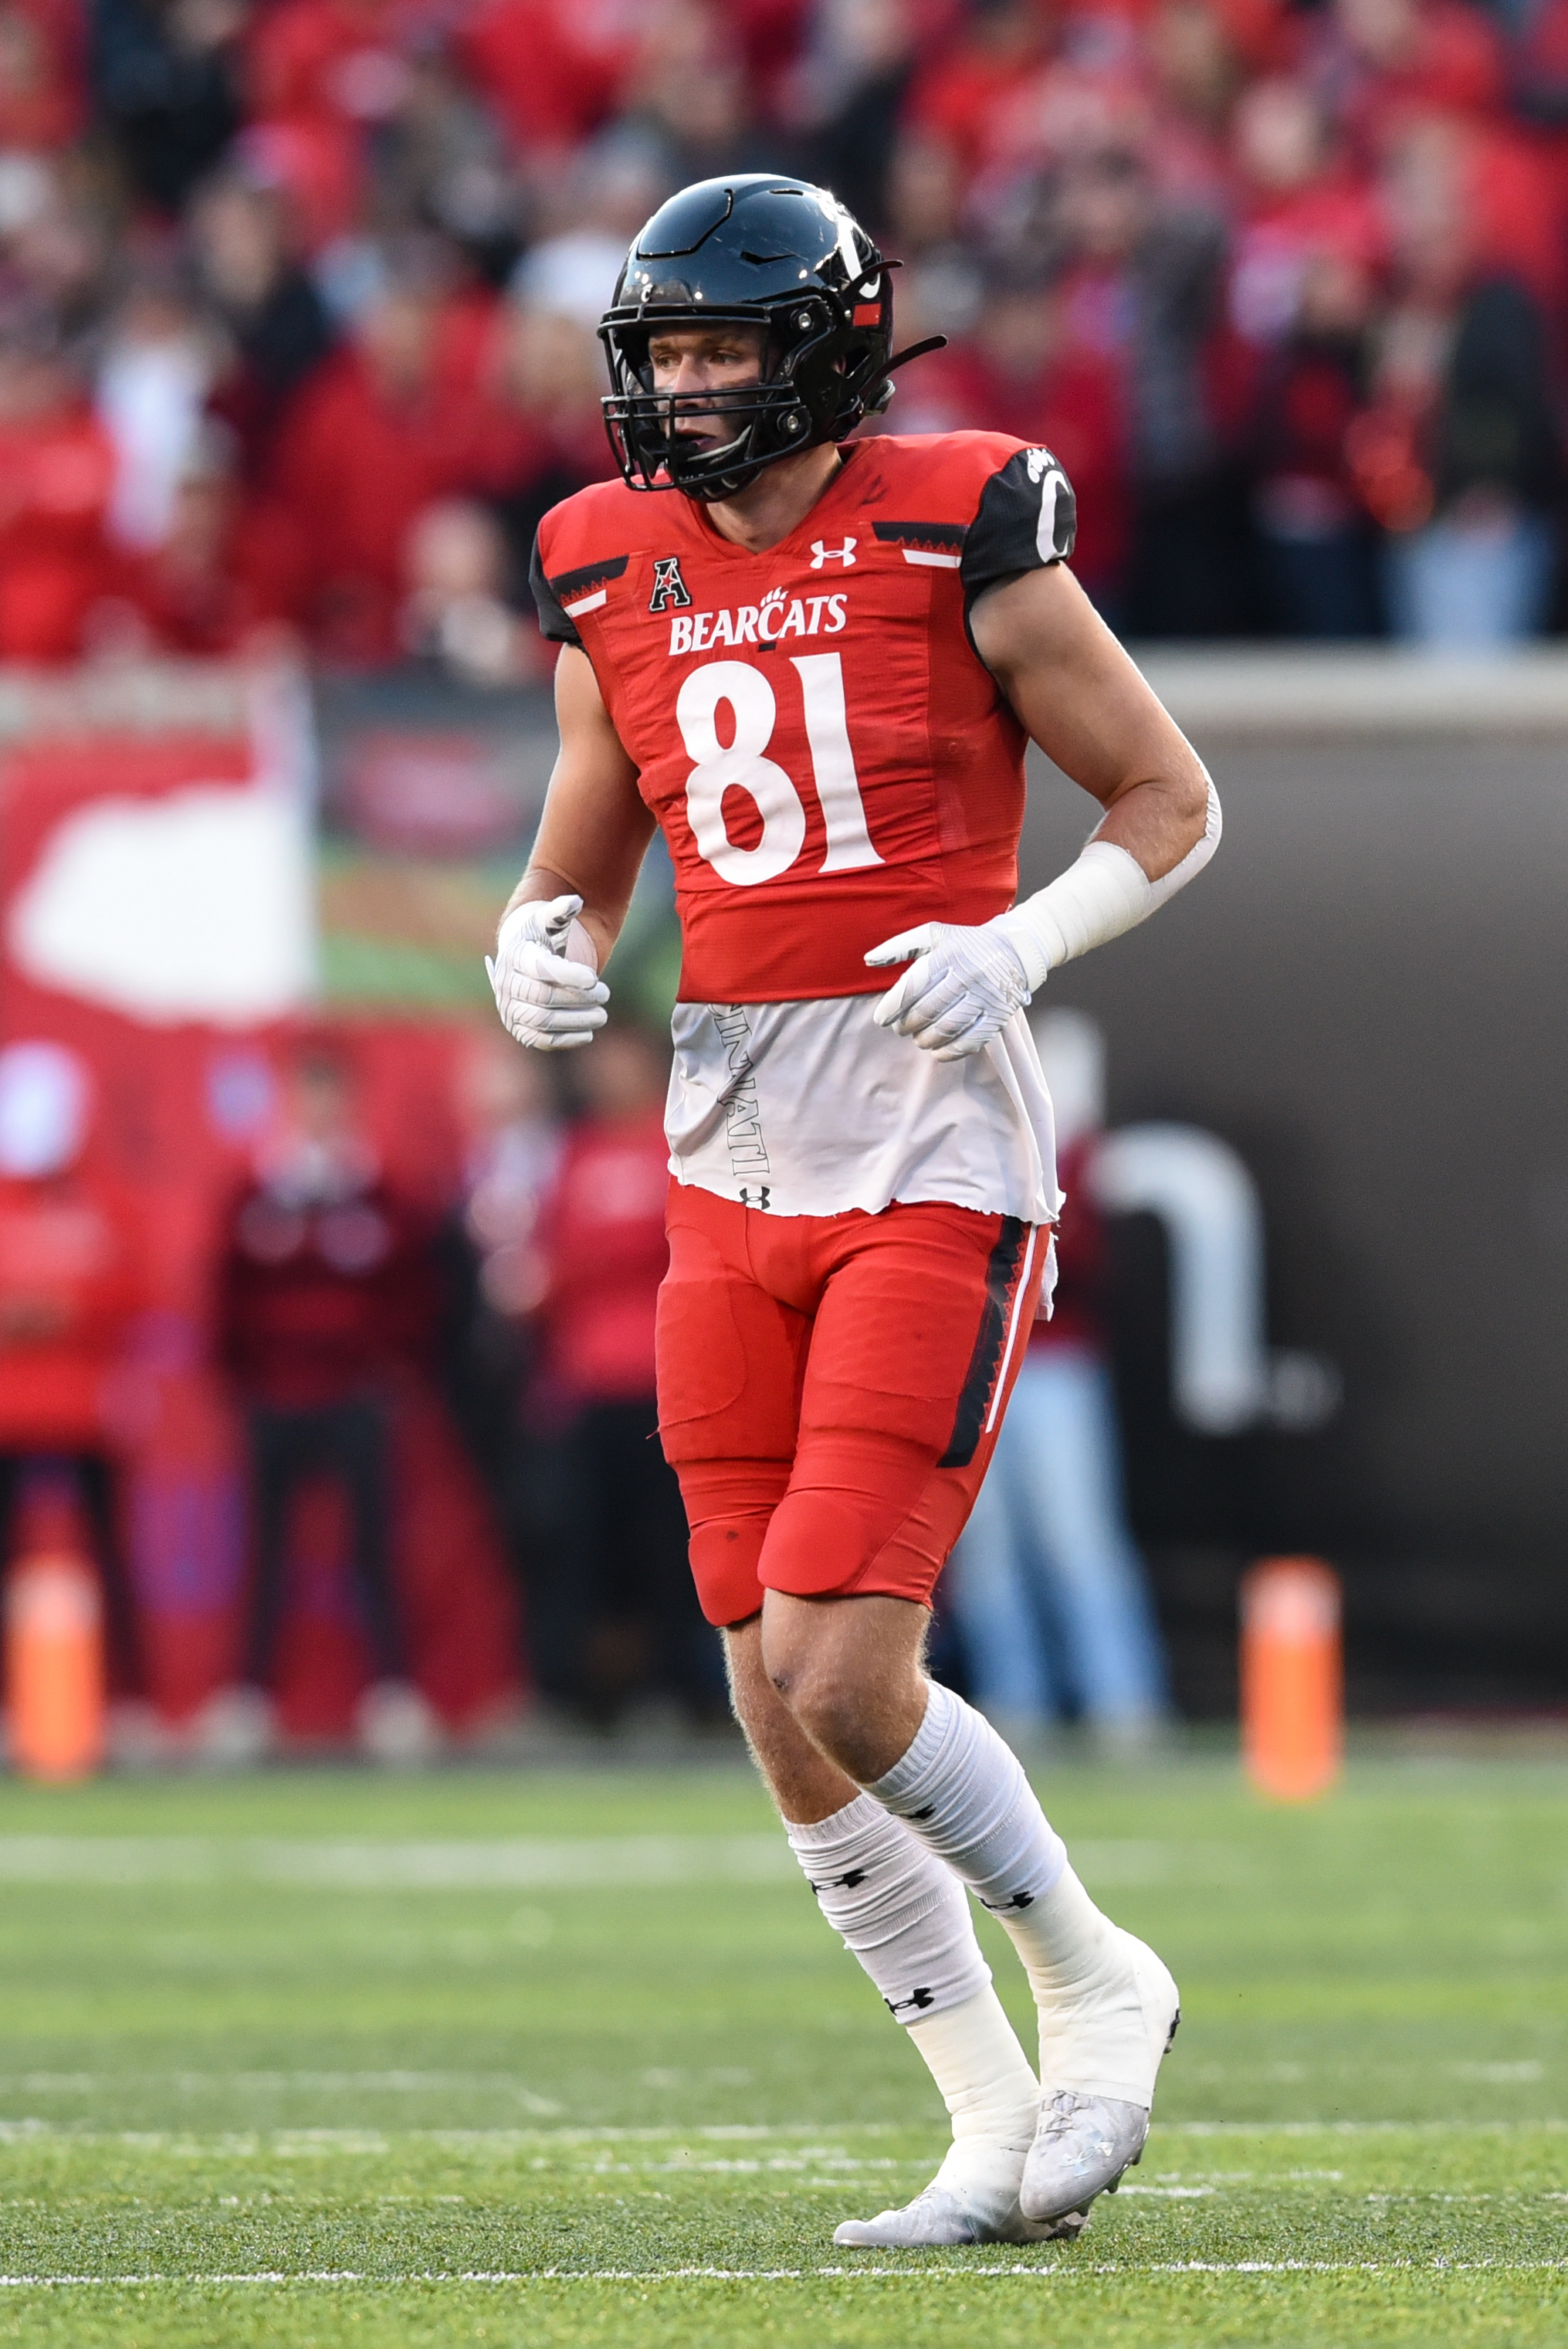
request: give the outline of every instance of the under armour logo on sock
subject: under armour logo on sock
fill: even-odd
[[[925,2009],[934,2003],[934,1993],[928,1988],[918,1988],[908,1998],[901,2000],[885,1999],[884,2002],[895,2017],[904,2009],[913,2008],[918,2011]]]
[[[825,1890],[838,1889],[857,1889],[865,1879],[867,1871],[862,1869],[852,1869],[838,1878],[823,1880],[808,1879],[814,1893],[820,1894]]]
[[[924,1808],[909,1815],[911,1819],[915,1822],[923,1822],[929,1821],[934,1815],[935,1806],[929,1806]]]
[[[991,1903],[982,1899],[980,1904],[991,1913],[998,1914],[1012,1910],[1023,1910],[1034,1904],[1035,1895],[1022,1890],[1011,1896],[1005,1901],[998,1903]]]

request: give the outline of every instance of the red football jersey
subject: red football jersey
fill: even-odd
[[[980,924],[1015,901],[1026,735],[969,640],[966,606],[982,588],[1071,553],[1074,495],[1051,453],[999,435],[967,432],[922,438],[874,438],[845,447],[843,467],[794,533],[761,554],[720,538],[703,507],[677,492],[639,493],[619,481],[588,487],[550,512],[540,525],[531,579],[545,635],[583,647],[672,854],[683,940],[682,1000],[727,1003],[792,1000],[882,991],[889,975],[865,967],[865,952],[898,931],[927,920]]]

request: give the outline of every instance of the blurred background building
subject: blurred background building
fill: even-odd
[[[1078,575],[1212,759],[1228,807],[1224,859],[1157,927],[1051,983],[1104,1075],[1074,1163],[1099,1267],[1035,1383],[1074,1376],[1124,1441],[1123,1570],[1141,1561],[1166,1661],[1144,1648],[1129,1716],[1228,1712],[1236,1575],[1260,1548],[1321,1548],[1346,1573],[1352,1701],[1365,1709],[1561,1704],[1568,1677],[1559,1351],[1568,1298],[1568,1142],[1551,1081],[1563,988],[1563,440],[1568,287],[1568,10],[1560,0],[0,0],[0,1495],[15,1555],[35,1491],[69,1492],[110,1597],[120,1751],[226,1757],[353,1736],[388,1761],[512,1733],[519,1719],[712,1722],[715,1655],[685,1604],[656,1475],[617,1520],[647,1462],[652,1057],[679,963],[656,850],[611,976],[626,1036],[593,1080],[523,1062],[494,1029],[480,960],[535,824],[552,747],[550,667],[523,586],[533,526],[550,503],[610,471],[594,330],[631,233],[673,186],[726,169],[787,169],[831,183],[898,256],[901,339],[951,338],[900,378],[889,429],[998,429],[1055,448],[1079,491]],[[1085,825],[1075,795],[1042,774],[1023,851],[1030,887],[1070,857]],[[1094,1710],[1061,1640],[999,1707]],[[581,1229],[562,1212],[562,1157],[593,1174]],[[953,1610],[947,1668],[985,1682]]]

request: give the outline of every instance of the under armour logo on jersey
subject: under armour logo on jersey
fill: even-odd
[[[838,561],[845,567],[853,567],[855,563],[855,549],[859,542],[855,536],[846,536],[841,547],[830,547],[820,540],[813,543],[811,569],[821,570],[829,560]]]
[[[682,578],[678,557],[655,559],[653,588],[648,608],[651,613],[661,613],[670,606],[689,607],[693,600]]]
[[[763,1210],[769,1209],[770,1198],[770,1186],[761,1185],[754,1192],[748,1187],[742,1187],[738,1193],[739,1203],[748,1207],[754,1206]]]

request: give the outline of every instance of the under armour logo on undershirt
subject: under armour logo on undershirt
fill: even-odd
[[[830,547],[822,540],[813,541],[811,569],[821,570],[829,560],[838,561],[846,568],[854,566],[857,537],[846,536],[841,547]]]
[[[754,1206],[762,1210],[768,1210],[770,1199],[770,1186],[761,1185],[754,1193],[749,1187],[742,1187],[738,1193],[739,1203],[748,1207]]]

